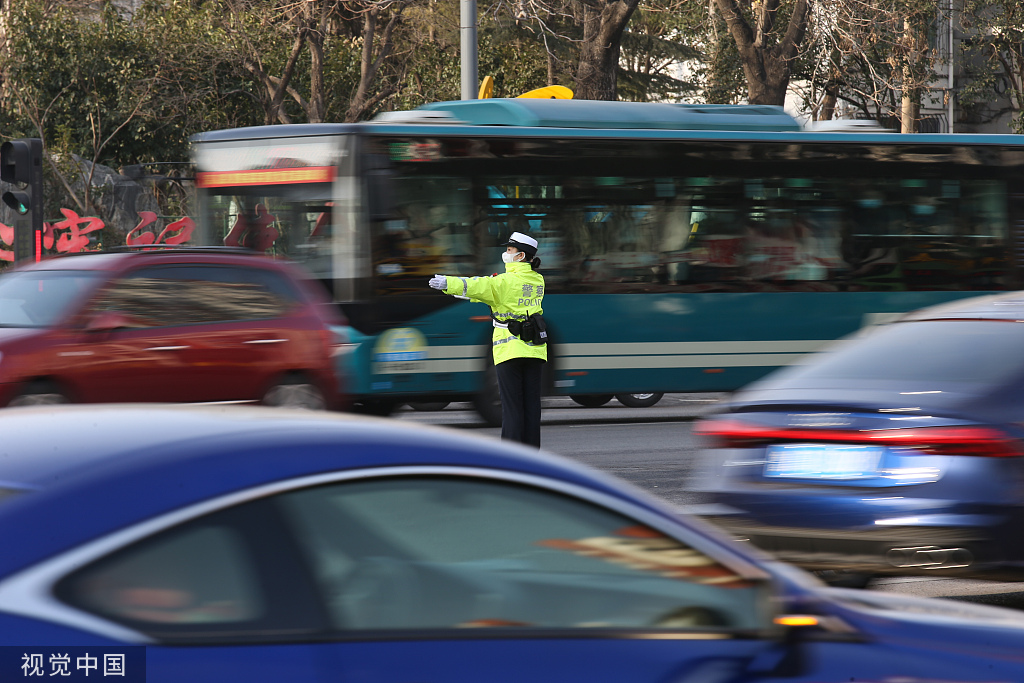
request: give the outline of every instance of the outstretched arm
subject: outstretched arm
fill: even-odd
[[[500,286],[501,276],[493,277],[469,277],[436,275],[428,282],[431,287],[440,290],[449,295],[467,298],[473,301],[482,302],[492,307],[500,300]]]

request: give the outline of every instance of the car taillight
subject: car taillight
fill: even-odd
[[[814,429],[764,426],[726,417],[707,419],[697,425],[694,432],[712,440],[716,447],[742,448],[781,442],[819,442],[881,445],[910,448],[926,453],[945,455],[964,455],[994,457],[1024,456],[1020,440],[997,428],[988,426],[942,426],[868,430]]]

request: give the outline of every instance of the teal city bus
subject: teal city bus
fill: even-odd
[[[538,238],[546,287],[544,309],[551,337],[547,389],[588,406],[668,392],[730,391],[864,326],[890,320],[908,310],[961,297],[1019,287],[1024,214],[1024,146],[1019,136],[807,132],[779,108],[525,99],[494,99],[439,103],[357,124],[298,124],[207,132],[193,138],[199,203],[197,238],[205,243],[246,246],[299,261],[325,283],[347,318],[349,350],[340,363],[354,402],[364,410],[385,414],[403,402],[473,401],[488,422],[500,419],[490,357],[491,320],[486,305],[450,298],[426,287],[432,274],[485,276],[502,269],[499,244],[516,230]]]

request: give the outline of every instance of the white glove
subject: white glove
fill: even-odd
[[[436,275],[429,280],[429,286],[432,288],[443,291],[447,288],[447,277],[442,275]]]

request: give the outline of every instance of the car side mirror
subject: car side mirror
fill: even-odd
[[[773,622],[777,627],[782,627],[776,646],[759,652],[747,665],[747,672],[756,676],[765,676],[773,678],[791,678],[805,674],[808,668],[807,658],[803,642],[808,631],[821,625],[820,620],[813,615],[797,614],[785,614],[774,617]]]
[[[772,621],[776,627],[781,627],[776,647],[761,651],[747,666],[748,672],[760,676],[767,676],[773,678],[790,678],[805,675],[811,668],[805,645],[807,640],[816,632],[824,631],[830,633],[832,638],[845,638],[860,639],[855,630],[838,617],[803,613],[784,613],[775,616]]]
[[[87,322],[85,327],[86,331],[93,332],[109,332],[118,329],[135,327],[127,316],[121,313],[110,311],[104,311],[92,316]]]

